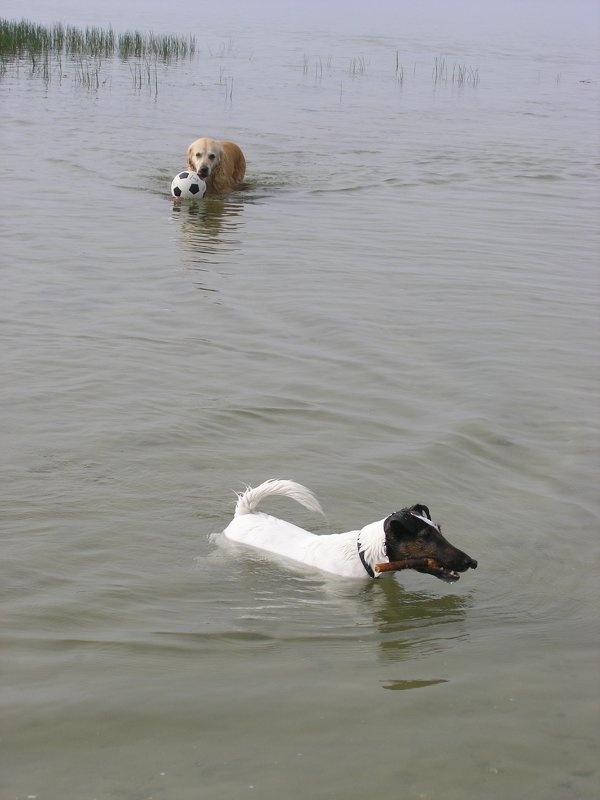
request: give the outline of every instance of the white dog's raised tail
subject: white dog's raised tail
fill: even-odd
[[[253,513],[259,504],[266,498],[272,496],[284,496],[294,500],[309,510],[324,514],[316,497],[308,488],[294,481],[279,479],[272,479],[264,482],[255,488],[248,487],[245,492],[238,494],[238,499],[236,504],[234,516]]]

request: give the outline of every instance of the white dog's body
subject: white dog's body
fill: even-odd
[[[323,513],[317,500],[307,488],[288,480],[272,480],[265,483],[238,496],[234,518],[223,533],[228,539],[255,547],[330,573],[345,577],[367,578],[368,574],[359,556],[359,541],[365,559],[370,566],[387,561],[383,528],[383,520],[369,525],[362,529],[336,534],[318,535],[271,515],[254,510],[260,502],[268,496],[279,495],[290,497],[311,510]]]
[[[284,496],[295,500],[310,510],[323,513],[316,498],[306,487],[289,480],[270,480],[239,494],[233,519],[223,533],[228,539],[258,548],[335,575],[350,578],[378,578],[383,572],[410,569],[433,575],[445,581],[453,582],[459,579],[458,573],[477,566],[477,562],[448,542],[442,534],[439,525],[433,523],[427,506],[417,505],[403,509],[360,529],[337,534],[317,535],[271,515],[255,511],[260,502],[271,496]]]

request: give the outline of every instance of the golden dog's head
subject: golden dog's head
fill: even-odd
[[[224,157],[224,152],[222,146],[216,140],[204,137],[196,140],[189,146],[187,153],[188,163],[189,168],[197,172],[200,177],[204,179],[208,178],[218,169]]]

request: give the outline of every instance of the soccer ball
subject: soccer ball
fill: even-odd
[[[194,172],[186,170],[175,176],[171,185],[171,192],[172,196],[178,199],[198,199],[202,198],[206,190],[206,183]]]

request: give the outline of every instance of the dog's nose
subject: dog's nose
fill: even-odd
[[[198,174],[199,176],[204,178],[205,177],[208,175],[208,168],[204,166],[198,170]]]
[[[476,560],[472,559],[469,557],[467,557],[466,562],[466,567],[469,568],[476,569],[478,565],[478,563]]]

